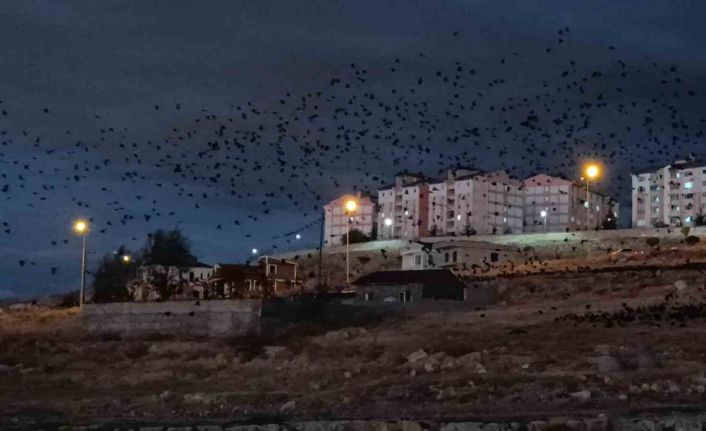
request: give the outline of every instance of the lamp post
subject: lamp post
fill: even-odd
[[[82,246],[81,269],[80,285],[79,298],[79,307],[81,311],[83,309],[84,301],[85,284],[86,262],[86,239],[89,229],[89,223],[85,220],[76,220],[73,225],[73,229],[75,233],[82,237]]]
[[[587,209],[586,214],[587,218],[586,223],[586,230],[590,230],[590,214],[591,210],[590,201],[590,194],[589,181],[598,178],[601,173],[601,170],[599,165],[595,163],[590,163],[584,166],[584,178],[586,182],[586,207]]]
[[[350,233],[351,216],[355,213],[358,207],[358,203],[356,199],[351,197],[344,201],[344,212],[346,216],[347,223],[346,244],[346,283],[349,284],[350,282],[350,260],[349,255]]]
[[[548,231],[547,222],[547,218],[548,214],[546,210],[542,210],[540,213],[541,218],[542,216],[544,227],[545,228],[544,230],[546,234]]]

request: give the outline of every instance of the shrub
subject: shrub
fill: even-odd
[[[700,242],[700,238],[697,236],[691,235],[685,238],[685,243],[688,245],[694,245]]]

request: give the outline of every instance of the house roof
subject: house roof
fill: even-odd
[[[446,269],[431,269],[429,270],[406,270],[384,271],[377,271],[363,276],[353,282],[354,285],[384,285],[399,284],[420,283],[426,285],[437,285],[450,286],[464,288],[465,284],[451,271]]]
[[[652,165],[637,169],[632,172],[634,175],[649,173],[653,173],[657,171],[665,168],[678,169],[689,169],[693,168],[706,167],[706,162],[698,160],[680,160],[666,165]]]

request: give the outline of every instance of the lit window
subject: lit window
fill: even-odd
[[[584,203],[584,207],[587,208],[589,207],[589,205],[588,201],[585,201]]]
[[[684,183],[684,188],[687,189],[692,189],[693,187],[693,182],[689,181],[691,182],[688,182]]]
[[[687,223],[691,223],[692,219],[692,217],[691,216],[687,216],[685,219],[686,224]]]

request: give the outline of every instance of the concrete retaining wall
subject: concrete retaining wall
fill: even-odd
[[[153,333],[222,336],[234,336],[259,334],[261,330],[261,315],[262,305],[260,300],[208,300],[210,301],[190,302],[116,303],[102,304],[86,304],[83,313],[85,327],[92,333],[117,333],[123,335],[141,335]]]

